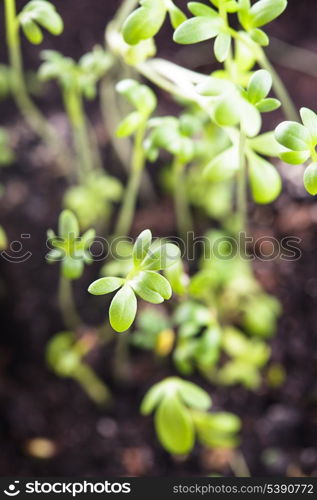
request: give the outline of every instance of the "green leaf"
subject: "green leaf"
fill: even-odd
[[[307,167],[304,174],[304,184],[307,191],[312,195],[316,195],[317,193],[317,163],[313,163]]]
[[[278,197],[282,188],[281,178],[278,172],[274,166],[262,158],[252,152],[249,156],[249,175],[252,194],[256,203],[263,204],[270,203]]]
[[[232,178],[239,169],[239,157],[238,148],[233,146],[229,148],[222,153],[215,157],[205,168],[203,172],[204,177],[208,178],[211,182],[220,182]]]
[[[209,17],[214,18],[219,16],[217,11],[206,5],[199,2],[189,2],[187,6],[189,10],[194,16],[199,17]]]
[[[181,403],[176,395],[172,395],[164,398],[157,411],[155,417],[155,426],[158,437],[161,443],[166,450],[173,454],[180,455],[184,455],[190,452],[194,445],[194,428],[192,420],[188,411]]]
[[[261,129],[262,122],[261,115],[257,108],[245,99],[241,99],[240,110],[240,117],[241,127],[244,131],[248,137],[253,137],[258,135]]]
[[[138,295],[144,300],[151,303],[158,304],[171,297],[172,293],[171,287],[168,281],[164,277],[157,273],[153,271],[144,271],[135,278],[130,282],[131,286]]]
[[[265,32],[260,29],[256,29],[258,28],[254,29],[250,32],[250,35],[253,41],[262,46],[268,46],[269,44],[269,38]]]
[[[298,123],[289,121],[285,121],[279,125],[276,129],[275,134],[277,141],[285,147],[293,151],[305,151],[310,149],[311,139],[310,134],[306,127]]]
[[[225,33],[219,33],[219,34],[216,38],[214,46],[214,51],[216,59],[220,62],[224,62],[227,58],[230,51],[231,43],[231,38],[230,34],[223,32]]]
[[[78,221],[75,215],[69,210],[63,210],[59,218],[59,236],[65,238],[69,238],[67,237],[71,236],[76,239],[79,235],[79,226]]]
[[[168,5],[168,10],[172,26],[175,29],[184,22],[185,22],[187,18],[183,12],[175,5],[172,3],[169,7]]]
[[[90,293],[93,295],[104,295],[112,292],[118,289],[122,285],[124,281],[122,278],[112,277],[105,277],[99,279],[95,281],[89,286],[88,291]]]
[[[316,144],[317,142],[317,115],[311,110],[307,108],[301,108],[300,113],[302,121],[304,125],[308,130],[311,136],[313,143]]]
[[[76,259],[70,256],[64,256],[64,258],[62,262],[62,272],[64,277],[68,279],[72,280],[80,278],[83,272],[84,266],[83,261],[78,258]]]
[[[35,22],[34,22],[30,19],[26,19],[22,21],[21,22],[22,29],[26,37],[31,43],[36,44],[40,44],[43,40],[43,35],[41,30]]]
[[[122,332],[128,330],[135,318],[137,309],[137,301],[134,292],[130,286],[126,284],[117,292],[112,301],[110,307],[109,311],[110,323],[113,329],[118,332]]]
[[[186,21],[181,25],[177,28],[174,34],[174,41],[180,44],[193,44],[207,40],[213,38],[218,35],[223,25],[223,21],[219,16],[215,17],[205,17],[199,16],[190,19]]]
[[[217,100],[213,110],[213,115],[214,119],[219,126],[234,126],[239,122],[240,118],[240,112],[239,107],[241,99],[236,93],[227,92]]]
[[[260,27],[269,23],[275,19],[283,13],[287,6],[287,0],[260,0],[252,6],[250,11],[251,17],[252,27],[256,28]]]
[[[287,152],[283,152],[279,155],[281,159],[285,162],[289,164],[297,165],[305,163],[310,157],[310,151],[285,151]]]
[[[271,89],[272,85],[272,78],[269,72],[265,70],[259,70],[254,73],[251,78],[248,85],[247,89],[248,97],[251,103],[255,104],[262,100],[267,96]]]
[[[140,411],[142,415],[149,415],[158,405],[163,398],[164,396],[165,390],[165,386],[164,382],[162,382],[154,385],[147,393],[143,399],[142,403],[141,404]]]
[[[248,145],[255,151],[260,154],[265,156],[276,157],[280,155],[282,147],[279,144],[275,138],[274,132],[268,132],[255,137],[248,140]]]
[[[182,399],[186,405],[190,408],[201,410],[207,410],[212,406],[212,401],[208,393],[204,390],[199,387],[195,384],[184,380],[180,380],[179,393]]]
[[[116,131],[116,133],[117,137],[122,138],[127,137],[131,135],[136,132],[140,125],[142,121],[142,117],[138,111],[133,111],[135,112],[130,113],[119,125]]]
[[[257,109],[262,113],[275,111],[281,107],[281,103],[278,99],[272,98],[266,98],[268,99],[264,99],[256,104]]]
[[[241,422],[239,418],[235,415],[231,413],[225,412],[219,412],[219,413],[208,415],[208,424],[211,430],[223,433],[237,433],[241,428]]]
[[[125,22],[122,29],[122,32],[125,42],[131,45],[135,45],[143,40],[154,37],[159,31],[165,19],[166,13],[166,7],[162,0],[141,0],[141,6],[132,13],[130,15]]]
[[[180,251],[178,247],[173,244],[168,243],[166,244],[153,245],[149,250],[148,253],[143,261],[141,265],[143,270],[152,270],[156,271],[165,269],[176,262],[180,257]]]
[[[151,244],[152,240],[152,235],[151,231],[147,229],[140,233],[140,234],[137,238],[134,244],[133,251],[133,255],[134,263],[135,265],[139,265],[143,260],[146,256]]]

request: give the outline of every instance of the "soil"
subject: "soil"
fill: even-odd
[[[131,351],[128,378],[120,383],[110,374],[116,347],[114,342],[105,348],[93,350],[88,360],[102,379],[106,381],[115,395],[113,406],[106,410],[95,406],[75,382],[59,378],[50,371],[45,362],[45,349],[48,339],[65,328],[57,306],[56,294],[58,276],[57,267],[45,263],[46,228],[55,227],[67,181],[56,174],[56,169],[43,147],[24,124],[11,101],[2,103],[2,125],[8,126],[16,152],[15,164],[1,171],[1,181],[7,188],[0,205],[1,223],[6,229],[10,241],[20,240],[23,244],[23,251],[16,246],[10,252],[11,262],[6,258],[0,258],[0,297],[1,319],[0,366],[0,440],[0,474],[23,476],[70,476],[121,475],[183,476],[206,475],[218,471],[226,475],[232,474],[228,465],[229,455],[203,450],[199,445],[185,462],[171,457],[157,444],[151,419],[139,416],[138,406],[147,389],[155,382],[175,372],[171,363],[156,364],[148,355],[138,351]],[[211,387],[199,378],[195,379],[213,396],[214,407],[236,412],[243,420],[242,450],[252,474],[256,476],[317,475],[317,385],[316,341],[317,269],[317,207],[314,199],[304,194],[299,173],[283,166],[285,191],[273,207],[250,208],[250,230],[256,236],[269,235],[280,239],[288,235],[299,237],[302,257],[295,261],[276,260],[268,262],[257,261],[255,267],[259,278],[267,290],[281,300],[284,311],[277,334],[272,343],[273,361],[283,364],[287,373],[286,382],[278,389],[269,388],[265,383],[255,394],[237,386],[229,389]],[[63,14],[66,27],[65,36],[58,38],[48,37],[44,48],[54,48],[76,58],[91,48],[96,41],[102,42],[104,27],[116,8],[117,2],[99,2],[95,0],[69,0],[55,3]],[[317,49],[313,1],[290,1],[289,11],[271,27],[272,34],[284,40],[312,49]],[[174,218],[170,202],[161,198],[153,204],[139,207],[132,234],[136,234],[141,227],[150,227],[156,235],[170,235],[174,229]],[[313,77],[283,68],[279,68],[297,104],[316,108],[317,86]],[[76,299],[88,330],[105,316],[101,300],[97,318],[85,290],[98,271],[98,267],[93,265],[76,285]],[[68,134],[57,91],[53,87],[38,100],[43,110],[48,113],[53,123]],[[54,443],[50,458],[36,458],[30,448],[32,440],[41,437]],[[106,166],[115,171],[119,162],[105,140],[103,151]],[[24,46],[27,67],[36,67],[38,60],[38,48]],[[178,61],[185,57],[167,45],[163,34],[163,54]],[[97,107],[92,106],[89,111],[96,127],[101,125]],[[23,263],[16,260],[27,252],[33,255]],[[5,60],[3,43],[0,60]],[[207,57],[209,46],[201,50]],[[168,111],[170,104],[167,100],[164,105]],[[31,238],[21,238],[28,233]]]

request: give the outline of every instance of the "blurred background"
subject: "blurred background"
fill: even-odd
[[[226,453],[196,449],[187,461],[175,461],[157,443],[151,420],[138,415],[139,403],[150,384],[173,372],[173,366],[153,367],[146,353],[133,352],[130,383],[114,385],[115,405],[106,411],[97,407],[74,381],[58,378],[45,364],[45,347],[49,339],[63,327],[56,300],[58,273],[56,267],[46,265],[45,258],[46,229],[55,227],[66,186],[65,180],[56,174],[46,157],[45,149],[29,130],[10,99],[1,102],[0,123],[8,130],[16,155],[14,164],[0,171],[1,183],[6,189],[0,203],[0,221],[7,233],[9,241],[21,241],[12,249],[15,258],[30,252],[32,257],[19,264],[0,258],[0,297],[1,319],[0,352],[0,474],[21,476],[148,475],[205,475],[217,471],[226,474]],[[211,390],[215,406],[237,413],[243,420],[242,450],[253,475],[317,475],[317,333],[316,329],[317,299],[317,207],[314,199],[305,194],[301,184],[301,170],[291,166],[281,166],[285,185],[284,193],[273,206],[252,209],[251,229],[255,236],[270,235],[280,238],[289,234],[301,238],[302,258],[295,262],[256,262],[256,272],[265,289],[280,298],[284,311],[277,336],[273,340],[273,360],[284,367],[287,377],[281,387],[273,388],[266,384],[254,393],[238,387]],[[297,106],[306,106],[316,110],[317,98],[317,63],[316,4],[315,0],[289,0],[289,8],[268,30],[273,41],[267,53],[279,71]],[[121,2],[93,0],[54,0],[65,22],[65,30],[61,37],[46,36],[41,47],[32,46],[23,39],[23,52],[27,70],[36,70],[39,64],[39,52],[44,49],[53,49],[77,59],[95,45],[103,43],[105,27]],[[167,22],[158,38],[159,54],[178,63],[199,71],[210,71],[210,43],[185,49],[171,43],[172,32]],[[170,234],[175,226],[169,201],[163,198],[155,206],[139,207],[132,234],[149,225],[156,235]],[[110,173],[124,179],[124,171],[110,143],[109,134],[103,127],[98,100],[86,106],[103,152],[104,163]],[[67,138],[69,134],[57,85],[51,84],[35,98],[42,110]],[[88,325],[102,320],[106,311],[92,312],[91,301],[83,292],[99,270],[94,265],[75,286],[78,305]],[[103,380],[108,381],[113,349],[92,350],[89,361]],[[7,63],[2,6],[1,2],[0,63]],[[164,113],[172,113],[176,105],[160,91]],[[265,126],[275,126],[283,117],[277,113]],[[26,2],[16,1],[21,8]],[[31,238],[20,237],[29,233]],[[178,1],[180,7],[186,2]]]

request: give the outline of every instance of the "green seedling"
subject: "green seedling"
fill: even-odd
[[[175,364],[180,373],[187,375],[191,374],[196,367],[203,372],[207,369],[212,368],[219,361],[221,342],[221,330],[217,324],[213,313],[208,308],[197,302],[190,301],[186,301],[179,306],[176,310],[174,320],[178,330],[177,344],[173,354]]]
[[[112,213],[112,204],[119,201],[122,195],[122,187],[120,182],[116,178],[103,174],[93,173],[85,177],[82,184],[71,187],[66,192],[64,198],[64,206],[76,214],[81,228],[86,229],[92,226],[95,226],[101,223],[104,224],[108,220]]]
[[[48,231],[48,243],[52,246],[52,250],[46,256],[49,263],[61,262],[61,274],[67,279],[72,280],[80,278],[84,270],[84,266],[91,263],[92,259],[89,248],[92,243],[95,236],[95,232],[92,228],[81,236],[80,234],[78,221],[73,213],[69,210],[64,210],[59,217],[58,232],[57,236],[52,229]]]
[[[157,100],[155,95],[151,89],[145,85],[143,85],[132,79],[128,79],[120,82],[117,86],[117,90],[130,104],[134,109],[120,124],[116,132],[117,136],[122,138],[125,137],[133,136],[133,148],[130,174],[123,202],[116,226],[115,231],[115,236],[122,236],[129,233],[134,215],[137,197],[146,161],[146,157],[143,145],[148,119],[154,111],[157,105]]]
[[[4,0],[5,12],[6,38],[9,55],[10,88],[16,104],[27,122],[37,135],[42,138],[47,145],[53,150],[60,165],[64,171],[68,171],[70,162],[67,150],[55,130],[50,124],[42,113],[33,102],[29,95],[24,73],[21,49],[20,27],[30,42],[36,44],[41,43],[43,38],[42,27],[54,35],[60,35],[63,30],[63,22],[56,10],[54,5],[46,0],[32,0],[24,6],[21,12],[17,14],[16,7],[16,0]]]
[[[133,267],[125,278],[115,277],[109,277],[101,278],[91,284],[88,290],[92,295],[104,295],[115,291],[119,289],[112,300],[109,311],[110,323],[113,329],[118,332],[122,332],[128,330],[132,324],[135,318],[137,310],[137,303],[136,294],[142,299],[150,303],[159,304],[170,298],[172,294],[172,289],[167,279],[158,272],[167,268],[174,263],[179,257],[179,249],[174,244],[168,243],[162,244],[160,243],[151,245],[152,241],[152,235],[150,230],[145,230],[140,234],[135,243],[133,249]]]
[[[140,0],[140,7],[131,14],[126,20],[123,26],[123,37],[127,44],[134,45],[138,44],[142,41],[154,37],[160,30],[164,22],[166,15],[169,14],[171,22],[174,28],[180,25],[186,18],[182,11],[176,6],[172,0]]]
[[[236,416],[228,413],[212,414],[206,413],[212,404],[209,394],[196,385],[178,378],[170,377],[153,386],[146,395],[141,404],[141,413],[146,416],[155,411],[155,427],[158,438],[163,447],[170,453],[176,455],[186,455],[192,451],[195,443],[195,436],[204,446],[219,448],[235,447],[238,442],[236,435],[240,428],[240,421]]]
[[[66,112],[72,127],[74,141],[78,164],[80,168],[79,173],[80,180],[84,182],[87,175],[90,174],[95,165],[87,121],[85,115],[83,99],[93,99],[96,95],[98,82],[107,72],[111,66],[113,61],[112,57],[100,47],[96,46],[92,52],[86,54],[76,63],[72,58],[66,57],[55,51],[43,51],[42,56],[44,61],[39,71],[39,76],[42,81],[47,81],[53,79],[57,80],[61,88],[64,105]]]
[[[261,383],[261,375],[260,371],[268,361],[270,357],[270,349],[265,342],[255,339],[248,339],[237,329],[231,327],[224,329],[222,337],[222,346],[226,354],[230,357],[230,361],[226,362],[214,375],[218,382],[225,385],[243,384],[247,388],[251,390],[257,389]]]
[[[281,123],[276,129],[275,136],[278,142],[283,146],[283,150],[280,154],[281,159],[287,163],[295,165],[302,164],[309,160],[309,164],[306,168],[304,175],[304,184],[307,191],[312,195],[317,195],[317,154],[316,150],[317,144],[317,115],[311,110],[307,108],[301,108],[300,113],[303,124],[289,121]]]
[[[188,206],[187,199],[185,178],[186,166],[194,160],[200,153],[200,142],[194,140],[194,136],[201,133],[201,124],[199,120],[195,120],[193,116],[185,114],[180,116],[179,120],[172,116],[160,118],[153,118],[148,124],[150,132],[144,144],[148,157],[152,162],[157,160],[160,150],[164,150],[171,154],[173,159],[171,167],[172,173],[172,180],[178,232],[185,238],[188,231],[192,230],[193,224],[191,214]]]
[[[76,381],[93,401],[99,405],[104,405],[109,404],[111,397],[109,390],[106,385],[102,382],[92,369],[84,360],[85,355],[91,350],[91,339],[83,337],[78,340],[72,332],[60,332],[53,337],[47,345],[46,352],[46,357],[49,367],[59,376],[63,378],[70,378]]]
[[[77,312],[73,297],[72,285],[72,281],[78,279],[82,276],[84,270],[84,266],[92,263],[92,257],[89,249],[93,242],[95,235],[95,229],[90,229],[80,236],[79,224],[75,215],[69,210],[64,210],[60,215],[58,223],[58,236],[54,231],[50,229],[47,234],[48,238],[48,243],[51,249],[46,258],[49,263],[53,263],[60,262],[60,275],[58,296],[59,300],[59,304],[63,317],[65,325],[71,330],[76,328],[81,324],[81,320]]]

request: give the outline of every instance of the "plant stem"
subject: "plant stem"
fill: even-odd
[[[112,399],[110,391],[104,383],[94,372],[87,364],[81,363],[76,369],[72,376],[82,387],[88,395],[96,404],[101,405],[108,405]]]
[[[74,302],[72,286],[72,282],[61,274],[60,275],[59,288],[58,293],[58,297],[59,305],[62,315],[65,326],[71,331],[75,330],[80,324],[81,320],[76,310],[76,307]]]
[[[78,173],[80,181],[83,182],[88,174],[93,170],[94,162],[90,140],[89,132],[85,116],[81,94],[79,90],[73,88],[64,92],[63,96],[64,104],[72,129],[77,160],[79,167]]]
[[[234,455],[230,463],[231,468],[234,473],[235,477],[251,477],[251,474],[249,468],[243,455],[241,451],[236,450]]]
[[[19,34],[19,24],[16,12],[16,7],[15,0],[5,0],[6,37],[9,54],[9,62],[11,71],[12,83],[12,93],[18,108],[35,133],[51,148],[53,148],[54,152],[59,163],[64,172],[68,172],[70,167],[70,159],[67,151],[64,145],[53,128],[39,109],[35,105],[29,96],[24,77],[23,67]]]
[[[173,161],[172,169],[173,171],[173,180],[174,202],[175,206],[176,216],[178,231],[181,237],[186,241],[187,235],[189,231],[193,229],[193,223],[189,207],[187,202],[186,187],[184,175],[185,166],[176,156]]]
[[[239,169],[238,173],[237,194],[237,211],[239,219],[239,232],[247,231],[247,173],[246,168],[247,168],[245,152],[245,143],[246,141],[244,132],[240,128],[239,145]]]
[[[260,49],[260,54],[258,58],[258,63],[262,68],[266,70],[271,74],[273,81],[273,87],[276,94],[278,98],[281,102],[285,113],[286,118],[291,121],[298,121],[299,118],[297,110],[283,82],[273,66],[270,62],[265,53],[263,49]]]
[[[144,122],[139,128],[135,136],[131,170],[122,206],[119,215],[114,234],[117,237],[128,235],[130,231],[135,212],[136,202],[145,163],[145,154],[143,148],[143,143],[146,125]]]

